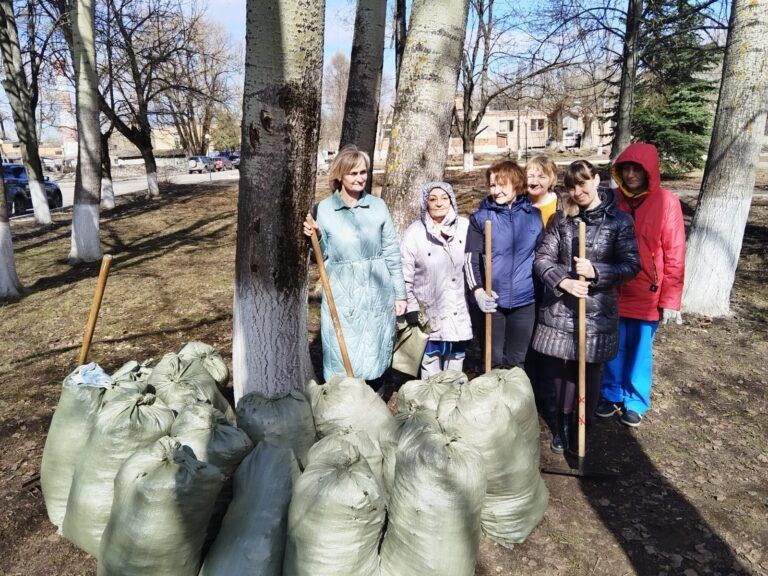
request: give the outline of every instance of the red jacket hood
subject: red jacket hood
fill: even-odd
[[[654,145],[645,143],[632,143],[625,150],[621,152],[614,162],[611,171],[614,181],[624,190],[623,184],[617,168],[619,164],[626,162],[633,162],[641,165],[648,175],[648,194],[656,193],[661,188],[658,152]]]

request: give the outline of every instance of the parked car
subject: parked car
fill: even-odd
[[[210,172],[214,171],[214,160],[207,156],[190,156],[188,159],[188,169],[189,173],[196,173]]]
[[[565,148],[580,148],[582,139],[582,132],[574,130],[568,130],[564,132],[563,140],[563,144]]]
[[[2,165],[5,188],[5,196],[10,216],[20,216],[32,210],[32,203],[28,177],[24,165],[16,163],[11,163]],[[43,181],[43,187],[45,191],[49,207],[53,209],[62,207],[63,203],[62,194],[58,185],[46,176]]]
[[[214,164],[214,169],[217,171],[229,170],[234,169],[233,163],[230,159],[225,156],[221,156],[213,158]]]
[[[230,155],[230,160],[234,168],[239,170],[240,166],[240,158],[239,154],[234,153]]]

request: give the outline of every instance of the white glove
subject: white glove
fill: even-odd
[[[497,309],[497,305],[496,300],[498,299],[498,295],[493,290],[489,296],[484,289],[477,289],[474,293],[474,295],[480,310],[485,313],[494,313]]]
[[[664,307],[662,317],[662,324],[666,325],[666,324],[674,322],[675,324],[679,325],[683,324],[682,316],[680,311],[666,308]]]

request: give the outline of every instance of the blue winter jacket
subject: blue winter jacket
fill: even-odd
[[[469,290],[473,293],[477,287],[484,287],[485,271],[484,225],[486,220],[490,220],[492,224],[491,238],[492,264],[492,289],[498,296],[497,304],[503,308],[514,308],[534,303],[533,262],[537,245],[543,235],[543,226],[539,210],[534,207],[527,196],[520,196],[510,206],[496,204],[491,198],[484,198],[479,209],[471,215],[467,239],[465,271]]]

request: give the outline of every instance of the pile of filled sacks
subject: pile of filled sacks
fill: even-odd
[[[191,342],[177,354],[167,354],[154,366],[131,361],[110,376],[95,364],[83,365],[65,379],[43,454],[41,482],[49,517],[67,539],[97,558],[99,576],[223,576],[228,575],[295,576],[460,576],[473,574],[481,531],[507,548],[524,540],[544,515],[548,494],[539,474],[538,423],[530,384],[522,370],[494,371],[468,382],[463,373],[447,372],[403,385],[398,396],[396,417],[363,380],[336,376],[322,386],[311,382],[305,391],[268,398],[254,392],[241,397],[234,411],[219,389],[229,380],[226,364],[211,346]]]

